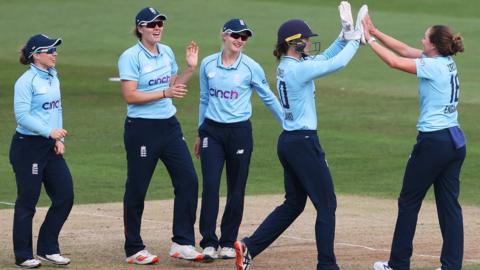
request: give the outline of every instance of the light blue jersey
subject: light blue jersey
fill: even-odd
[[[203,122],[205,117],[216,122],[225,123],[231,123],[245,121],[249,119],[252,114],[251,97],[253,87],[263,102],[275,116],[280,123],[283,115],[280,103],[271,90],[265,77],[265,73],[259,64],[245,54],[241,53],[235,63],[228,67],[223,66],[221,60],[222,52],[218,52],[203,59],[199,70],[200,90],[199,121],[199,127]]]
[[[137,81],[137,91],[152,92],[168,89],[170,85],[172,77],[176,76],[178,69],[173,52],[168,46],[161,44],[157,44],[159,54],[155,55],[146,49],[140,41],[136,45],[126,50],[120,57],[118,63],[119,75],[121,80]],[[128,117],[136,118],[159,119],[166,119],[171,117],[176,113],[176,109],[170,98],[165,98],[144,104],[128,104]]]
[[[288,131],[297,130],[317,130],[317,121],[315,101],[315,87],[314,80],[318,78],[339,70],[347,65],[353,57],[358,49],[359,45],[359,41],[352,41],[348,42],[338,38],[333,44],[320,55],[299,60],[295,58],[287,56],[282,57],[279,65],[277,69],[277,87],[284,113],[284,118],[282,122],[283,129]]]
[[[14,111],[17,123],[16,131],[25,135],[39,135],[48,138],[53,128],[62,128],[62,110],[60,89],[60,85],[56,71],[53,67],[46,70],[41,69],[36,66],[31,64],[29,69],[16,81],[14,88]]]
[[[451,56],[444,57],[440,56],[428,59],[425,55],[415,60],[417,72],[417,76],[419,80],[420,110],[420,115],[417,124],[417,130],[424,132],[429,132],[443,129],[451,127],[458,126],[457,115],[458,117],[457,108],[460,91],[459,81],[455,62]]]

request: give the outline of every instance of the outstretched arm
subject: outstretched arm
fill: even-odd
[[[385,45],[385,46],[399,55],[406,58],[420,58],[422,54],[422,51],[416,48],[411,47],[404,43],[382,32],[375,27],[368,14],[363,21],[363,23],[365,28],[365,32],[369,32],[369,34],[374,36]]]
[[[382,46],[371,36],[370,31],[370,27],[367,21],[363,21],[365,38],[366,38],[367,42],[375,53],[388,65],[393,68],[404,71],[409,73],[416,74],[416,67],[415,60],[410,58],[401,57],[395,54],[390,50]]]

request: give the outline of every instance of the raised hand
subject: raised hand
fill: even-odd
[[[197,44],[193,41],[192,40],[188,46],[187,45],[186,52],[186,57],[187,65],[192,68],[196,68],[196,67],[198,63],[198,56],[199,48]]]

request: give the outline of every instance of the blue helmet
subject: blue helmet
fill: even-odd
[[[304,20],[298,19],[292,19],[283,23],[278,30],[277,39],[277,44],[281,44],[284,42],[289,42],[298,39],[302,38],[306,38],[314,36],[318,36],[318,34],[314,33],[309,26]]]

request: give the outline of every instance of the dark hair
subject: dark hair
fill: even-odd
[[[28,65],[28,64],[32,63],[32,57],[28,58],[26,54],[27,54],[26,49],[26,45],[24,45],[20,48],[19,52],[20,56],[19,58],[19,62],[23,65]]]
[[[137,26],[133,29],[132,33],[140,40],[141,40],[142,35],[138,30],[138,26]]]
[[[454,35],[450,27],[443,25],[435,25],[431,27],[431,28],[429,37],[430,41],[435,47],[442,56],[449,56],[454,55],[458,52],[464,52],[463,38],[459,35]]]
[[[282,42],[281,44],[277,44],[273,52],[273,54],[277,59],[278,61],[284,55],[286,55],[289,47],[290,46],[286,43],[288,42]]]

